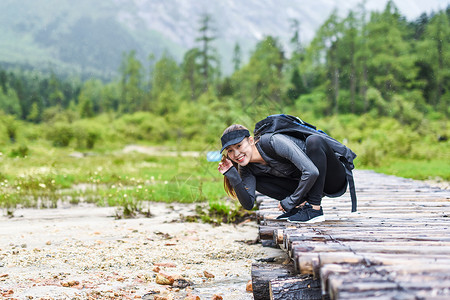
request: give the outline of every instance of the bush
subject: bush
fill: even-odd
[[[97,141],[101,139],[104,127],[97,122],[93,120],[79,120],[73,124],[74,133],[74,137],[77,142],[77,148],[84,149],[93,149]]]
[[[114,122],[113,127],[116,132],[120,135],[122,139],[129,140],[135,140],[159,143],[174,139],[175,134],[167,121],[164,117],[145,112],[139,112],[129,115],[125,115]]]
[[[0,112],[1,122],[4,127],[4,129],[8,139],[13,143],[16,141],[19,124],[15,117],[15,116],[3,114],[0,110]]]
[[[322,116],[327,113],[329,106],[326,94],[321,92],[317,92],[313,93],[300,96],[298,100],[296,100],[295,105],[296,109],[302,117],[306,113],[311,113],[315,116]]]
[[[49,127],[47,134],[47,139],[50,140],[55,147],[65,147],[69,146],[70,143],[74,136],[74,130],[73,130],[71,125],[66,123],[58,122],[53,125]]]
[[[29,148],[25,145],[23,145],[11,150],[10,155],[10,157],[22,157],[22,158],[27,156],[29,151]]]

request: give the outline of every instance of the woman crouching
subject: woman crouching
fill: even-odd
[[[304,141],[288,135],[277,133],[263,139],[264,136],[257,140],[252,137],[248,129],[241,125],[236,124],[226,128],[221,137],[223,157],[218,169],[224,176],[224,184],[227,194],[234,198],[237,198],[244,208],[250,210],[254,207],[256,191],[280,201],[278,207],[283,213],[276,219],[286,219],[290,222],[301,223],[308,223],[321,222],[325,220],[321,204],[323,195],[341,195],[345,192],[347,185],[346,172],[344,166],[338,159],[332,149],[320,135],[310,135]],[[273,151],[271,157],[262,150],[271,147]],[[263,142],[269,144],[262,147]]]

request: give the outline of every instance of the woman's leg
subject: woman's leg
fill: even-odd
[[[265,195],[278,200],[282,200],[291,195],[296,189],[300,181],[287,178],[283,178],[268,176],[258,176],[256,179],[256,190],[261,193]]]
[[[345,169],[341,162],[337,158],[334,152],[322,137],[315,135],[311,135],[306,140],[306,153],[318,169],[319,171],[319,176],[314,184],[308,193],[308,202],[312,205],[320,205],[323,194],[324,191],[330,194],[340,191],[346,183],[346,174]]]

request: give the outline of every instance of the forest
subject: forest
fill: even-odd
[[[206,151],[219,149],[219,138],[224,128],[233,123],[240,123],[252,129],[255,122],[271,114],[286,113],[298,116],[344,142],[358,154],[357,167],[377,169],[386,172],[421,179],[438,177],[445,180],[450,180],[449,126],[450,104],[450,25],[450,7],[430,14],[423,14],[415,20],[407,21],[391,0],[381,12],[368,12],[362,5],[340,18],[335,10],[318,30],[313,40],[307,44],[301,40],[301,21],[290,20],[292,35],[290,51],[285,50],[276,36],[267,36],[256,45],[247,62],[243,62],[239,44],[235,44],[232,62],[221,61],[214,46],[214,19],[206,14],[199,17],[198,35],[194,38],[198,46],[187,51],[180,63],[167,53],[158,59],[150,52],[147,61],[139,61],[134,51],[123,53],[119,76],[108,81],[96,78],[82,80],[77,76],[52,73],[42,73],[37,70],[8,66],[0,67],[0,151],[3,156],[27,157],[35,145],[59,149],[69,148],[84,152],[117,149],[129,144],[163,145],[179,151],[185,150]],[[226,64],[233,64],[233,74],[223,74],[221,67]]]

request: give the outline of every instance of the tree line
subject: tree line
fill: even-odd
[[[35,123],[50,122],[62,118],[67,122],[109,113],[119,116],[143,111],[162,118],[183,117],[183,134],[187,134],[189,126],[202,126],[208,117],[199,118],[199,108],[205,113],[220,119],[222,124],[229,123],[239,115],[258,109],[258,105],[285,108],[318,116],[346,114],[385,116],[393,117],[408,125],[418,122],[423,118],[447,118],[450,114],[450,52],[448,48],[450,40],[450,8],[429,14],[424,13],[414,21],[407,21],[391,0],[382,12],[368,12],[362,4],[342,19],[335,10],[317,31],[313,40],[307,45],[301,39],[301,21],[291,20],[291,51],[288,56],[277,37],[267,36],[256,45],[247,63],[242,65],[242,55],[239,44],[235,45],[232,63],[234,70],[231,75],[223,76],[221,69],[221,62],[214,44],[216,36],[213,30],[214,19],[209,15],[200,16],[197,40],[198,46],[187,51],[179,63],[168,52],[157,59],[151,54],[146,62],[139,61],[134,51],[124,52],[118,78],[107,82],[93,78],[83,82],[79,79],[58,76],[54,73],[47,75],[34,71],[0,69],[0,110],[19,119]]]

